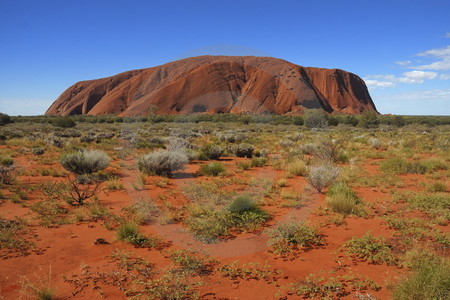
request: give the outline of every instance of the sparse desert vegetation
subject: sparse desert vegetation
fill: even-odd
[[[450,119],[446,117],[381,116],[372,114],[358,116],[326,115],[314,110],[304,116],[248,115],[212,115],[124,117],[107,116],[41,117],[8,117],[0,115],[0,298],[13,299],[24,297],[43,299],[123,299],[249,299],[249,290],[255,299],[449,299],[450,151]]]

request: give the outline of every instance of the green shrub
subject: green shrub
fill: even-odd
[[[373,111],[366,111],[360,115],[359,120],[359,126],[363,127],[364,128],[377,128],[380,122],[377,113]]]
[[[348,125],[353,126],[359,125],[358,124],[358,119],[353,115],[337,115],[339,116],[334,116],[339,119],[339,123]]]
[[[246,195],[237,196],[225,209],[218,210],[205,206],[193,205],[189,208],[190,216],[187,218],[186,223],[191,231],[195,234],[197,238],[205,242],[212,242],[216,240],[220,237],[228,234],[232,228],[239,230],[252,231],[261,226],[264,222],[268,220],[270,216],[263,210],[259,206],[256,202]]]
[[[261,167],[266,165],[267,161],[268,160],[264,157],[253,157],[251,161],[251,166],[254,167]]]
[[[361,206],[360,208],[361,201],[354,191],[344,183],[339,183],[331,186],[328,192],[326,201],[328,206],[332,211],[346,215],[353,214],[361,214]]]
[[[394,174],[402,174],[407,173],[408,167],[408,162],[403,158],[399,157],[395,157],[384,161],[380,163],[380,169],[382,172]]]
[[[330,165],[321,165],[323,166],[310,167],[308,171],[307,177],[307,181],[321,194],[323,189],[331,185],[336,181],[339,176],[340,172],[340,168]]]
[[[253,155],[254,148],[252,145],[246,144],[238,144],[232,146],[231,150],[235,156],[236,155],[238,157],[244,157],[251,158]]]
[[[171,252],[170,255],[171,260],[178,264],[182,270],[186,271],[191,274],[200,275],[205,275],[209,274],[213,271],[212,267],[213,267],[214,260],[208,258],[207,256],[201,255],[197,252],[192,250],[177,250]]]
[[[45,148],[39,147],[33,147],[31,150],[32,154],[37,156],[41,155],[45,153]]]
[[[213,242],[219,237],[228,234],[231,227],[229,215],[226,211],[218,211],[199,206],[200,205],[194,205],[189,208],[190,216],[186,219],[186,223],[190,231],[193,232],[196,237],[201,240],[208,243]]]
[[[58,298],[55,295],[56,293],[54,289],[47,287],[43,287],[39,289],[37,289],[35,290],[35,294],[37,299],[42,300],[53,300]]]
[[[374,264],[378,264],[397,265],[397,260],[394,256],[391,251],[391,247],[386,243],[384,237],[375,237],[369,232],[363,236],[359,238],[353,238],[344,244],[344,248],[352,255],[360,259],[368,262]]]
[[[2,113],[0,113],[0,126],[3,126],[7,124],[12,122],[11,117],[9,115]]]
[[[450,208],[450,197],[444,193],[415,193],[407,197],[407,200],[410,206],[414,208],[418,208],[432,213],[439,214],[445,214],[450,218],[449,206]]]
[[[12,166],[14,162],[12,158],[8,156],[0,156],[0,166],[3,167],[10,167]]]
[[[446,170],[448,169],[448,165],[443,159],[435,158],[430,158],[422,161],[420,163],[426,171],[428,173],[430,173],[439,170]]]
[[[399,300],[408,299],[450,299],[450,260],[447,258],[442,258],[432,253],[422,252],[411,255],[408,265],[413,272],[407,275],[396,284],[393,291],[393,299]]]
[[[433,182],[428,188],[427,190],[431,192],[446,192],[447,190],[447,186],[445,182]]]
[[[434,159],[429,159],[417,162],[409,162],[401,157],[395,157],[381,162],[380,166],[380,170],[386,173],[401,174],[405,174],[409,173],[416,174],[422,174],[429,173],[433,172],[437,170],[443,170],[447,169],[447,165],[444,160]]]
[[[220,158],[223,154],[224,153],[224,149],[221,147],[217,145],[211,144],[212,145],[207,145],[201,148],[201,150],[205,155],[207,158],[215,160]]]
[[[72,119],[71,118],[66,116],[67,117],[58,117],[53,120],[52,121],[52,125],[57,126],[55,127],[70,128],[76,126],[76,122]]]
[[[14,179],[13,171],[14,167],[12,166],[14,162],[10,157],[2,156],[0,156],[0,186],[4,184],[8,185],[13,183]]]
[[[239,195],[232,201],[228,207],[228,211],[231,213],[230,217],[232,226],[233,226],[239,229],[248,230],[253,230],[269,219],[269,215],[263,210],[260,207],[256,202],[247,195]]]
[[[122,223],[117,229],[116,234],[117,240],[125,241],[138,247],[156,247],[157,243],[156,239],[151,239],[140,233],[137,225],[129,222]]]
[[[232,213],[242,213],[250,211],[258,211],[260,210],[258,204],[252,199],[247,195],[239,195],[231,202],[228,208],[228,210]]]
[[[328,127],[328,116],[326,112],[321,109],[309,109],[305,111],[304,118],[304,125],[308,128],[324,128]]]
[[[188,158],[185,152],[179,150],[175,151],[167,150],[160,150],[145,155],[140,157],[138,161],[138,167],[140,171],[146,174],[153,175],[157,175],[162,176],[171,177],[173,172],[182,169],[188,162]]]
[[[245,160],[246,161],[242,161],[236,162],[236,167],[241,170],[249,170],[252,166],[252,165],[251,161]]]
[[[26,227],[24,222],[19,220],[7,220],[0,217],[0,249],[9,249],[19,253],[26,254],[34,245],[30,242],[25,239]]]
[[[299,159],[295,159],[288,163],[287,167],[287,171],[290,175],[295,176],[304,176],[306,175],[308,170],[307,169],[306,163],[303,160]]]
[[[300,248],[312,248],[310,247],[321,245],[323,242],[322,238],[319,234],[316,229],[301,222],[287,222],[285,223],[280,223],[268,233],[269,237],[268,245],[273,248],[274,253],[281,255],[285,255],[291,253],[295,250],[297,250]]]
[[[62,155],[60,159],[61,165],[67,170],[80,175],[91,174],[98,171],[105,169],[109,164],[110,159],[106,153],[102,151],[98,150],[90,150],[84,149],[82,150]]]
[[[203,164],[200,168],[199,172],[201,175],[208,176],[218,176],[224,174],[226,170],[224,164],[217,162],[210,162],[212,163]]]

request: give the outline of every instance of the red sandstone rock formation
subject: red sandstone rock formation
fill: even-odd
[[[45,115],[65,115],[86,114],[91,115],[114,114],[122,116],[138,116],[153,113],[164,115],[173,114],[208,113],[250,113],[254,114],[271,113],[279,114],[300,113],[307,108],[321,108],[328,112],[355,114],[368,110],[376,111],[375,106],[362,79],[356,75],[342,70],[304,67],[282,60],[268,57],[236,56],[201,56],[179,60],[156,67],[125,72],[108,78],[78,82],[63,92],[47,111]]]

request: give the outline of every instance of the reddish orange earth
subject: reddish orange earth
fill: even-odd
[[[389,194],[377,188],[361,187],[356,189],[359,196],[370,206],[378,207],[367,217],[347,217],[343,225],[334,225],[323,212],[325,196],[316,192],[309,187],[304,177],[290,177],[279,193],[288,192],[302,196],[294,206],[286,205],[287,201],[279,197],[266,198],[262,207],[273,216],[262,231],[237,233],[227,239],[211,244],[206,244],[197,240],[182,223],[166,224],[157,218],[140,227],[141,232],[161,239],[167,244],[159,249],[136,248],[127,243],[118,241],[109,219],[92,217],[47,228],[30,208],[34,204],[45,199],[40,183],[64,180],[60,178],[31,174],[43,167],[65,172],[59,164],[44,165],[26,155],[15,157],[20,170],[26,170],[28,175],[18,175],[17,180],[22,183],[18,188],[26,192],[26,201],[3,201],[0,205],[1,217],[12,220],[17,217],[28,220],[29,231],[25,237],[35,244],[33,249],[26,254],[1,252],[2,256],[0,262],[0,295],[6,299],[16,299],[29,297],[24,283],[30,282],[37,285],[43,283],[55,289],[58,299],[119,299],[126,298],[120,287],[133,285],[131,271],[118,274],[118,259],[113,257],[118,251],[127,250],[131,256],[145,259],[156,273],[161,274],[174,267],[174,262],[169,258],[171,251],[181,249],[197,250],[216,260],[213,271],[207,275],[193,277],[195,282],[203,282],[198,286],[199,296],[204,299],[293,299],[302,297],[286,293],[290,284],[304,280],[310,274],[326,277],[356,276],[369,279],[376,283],[381,288],[367,291],[379,299],[390,299],[390,290],[386,287],[407,271],[397,266],[377,265],[355,260],[341,250],[342,245],[354,236],[359,237],[370,231],[376,236],[382,236],[388,239],[393,238],[394,232],[381,217],[387,210],[399,208],[398,204],[392,202]],[[169,211],[175,214],[191,202],[183,192],[183,188],[194,183],[215,181],[209,177],[197,177],[196,173],[202,162],[193,162],[170,179],[153,176],[145,177],[146,183],[136,187],[140,177],[133,160],[125,159],[114,163],[108,170],[116,174],[123,189],[116,191],[103,191],[98,194],[98,202],[114,215],[125,215],[123,208],[132,205],[133,199],[150,198],[160,207],[169,207]],[[299,250],[292,256],[283,258],[271,252],[267,244],[267,230],[280,221],[303,221],[318,228],[325,241],[323,245],[311,249]],[[222,160],[232,175],[225,176],[223,180],[233,178],[234,182],[222,188],[243,193],[257,193],[261,186],[252,187],[244,183],[250,178],[259,183],[269,179],[276,183],[285,173],[268,166],[242,171],[236,171],[236,162],[248,160],[243,158],[228,158]],[[242,267],[260,270],[260,278],[230,278],[217,271],[221,266],[235,262]],[[421,175],[401,175],[406,188],[413,187]],[[361,167],[373,174],[378,174],[378,168],[369,161]],[[354,300],[355,294],[351,292],[338,298]],[[99,238],[106,240],[107,244],[95,244]],[[4,188],[5,197],[9,197],[12,192]],[[78,208],[68,206],[72,212]]]

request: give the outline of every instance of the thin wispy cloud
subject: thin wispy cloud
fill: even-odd
[[[412,62],[409,60],[405,60],[407,61],[396,61],[395,63],[401,66],[406,66],[411,64]]]
[[[366,76],[364,79],[368,87],[372,89],[380,88],[384,88],[395,87],[399,83],[417,84],[421,84],[425,82],[425,80],[430,80],[434,79],[438,77],[438,73],[430,71],[423,71],[413,70],[415,71],[404,72],[400,77],[390,74],[382,75],[384,74],[372,75]]]
[[[440,71],[450,70],[450,46],[446,46],[446,47],[427,50],[416,54],[415,57],[423,57],[422,61],[415,60],[415,63],[420,65],[413,65],[413,61],[409,60],[404,60],[393,62],[396,64],[407,69],[413,69],[412,71],[404,72],[401,76],[397,75],[389,74],[367,75],[364,79],[368,87],[372,90],[396,87],[398,83],[415,84],[422,84],[426,81],[435,79],[448,80],[450,79],[450,74],[446,73],[441,73]],[[445,35],[450,37],[450,32]]]
[[[434,90],[414,91],[408,92],[381,96],[378,98],[385,100],[393,100],[397,101],[410,100],[424,100],[431,101],[444,100],[450,102],[450,89],[445,90],[441,89],[432,89]]]
[[[450,46],[447,46],[447,47],[428,50],[417,54],[417,56],[420,56],[436,60],[436,61],[428,64],[410,67],[419,70],[440,70],[438,71],[446,70],[450,70]]]

